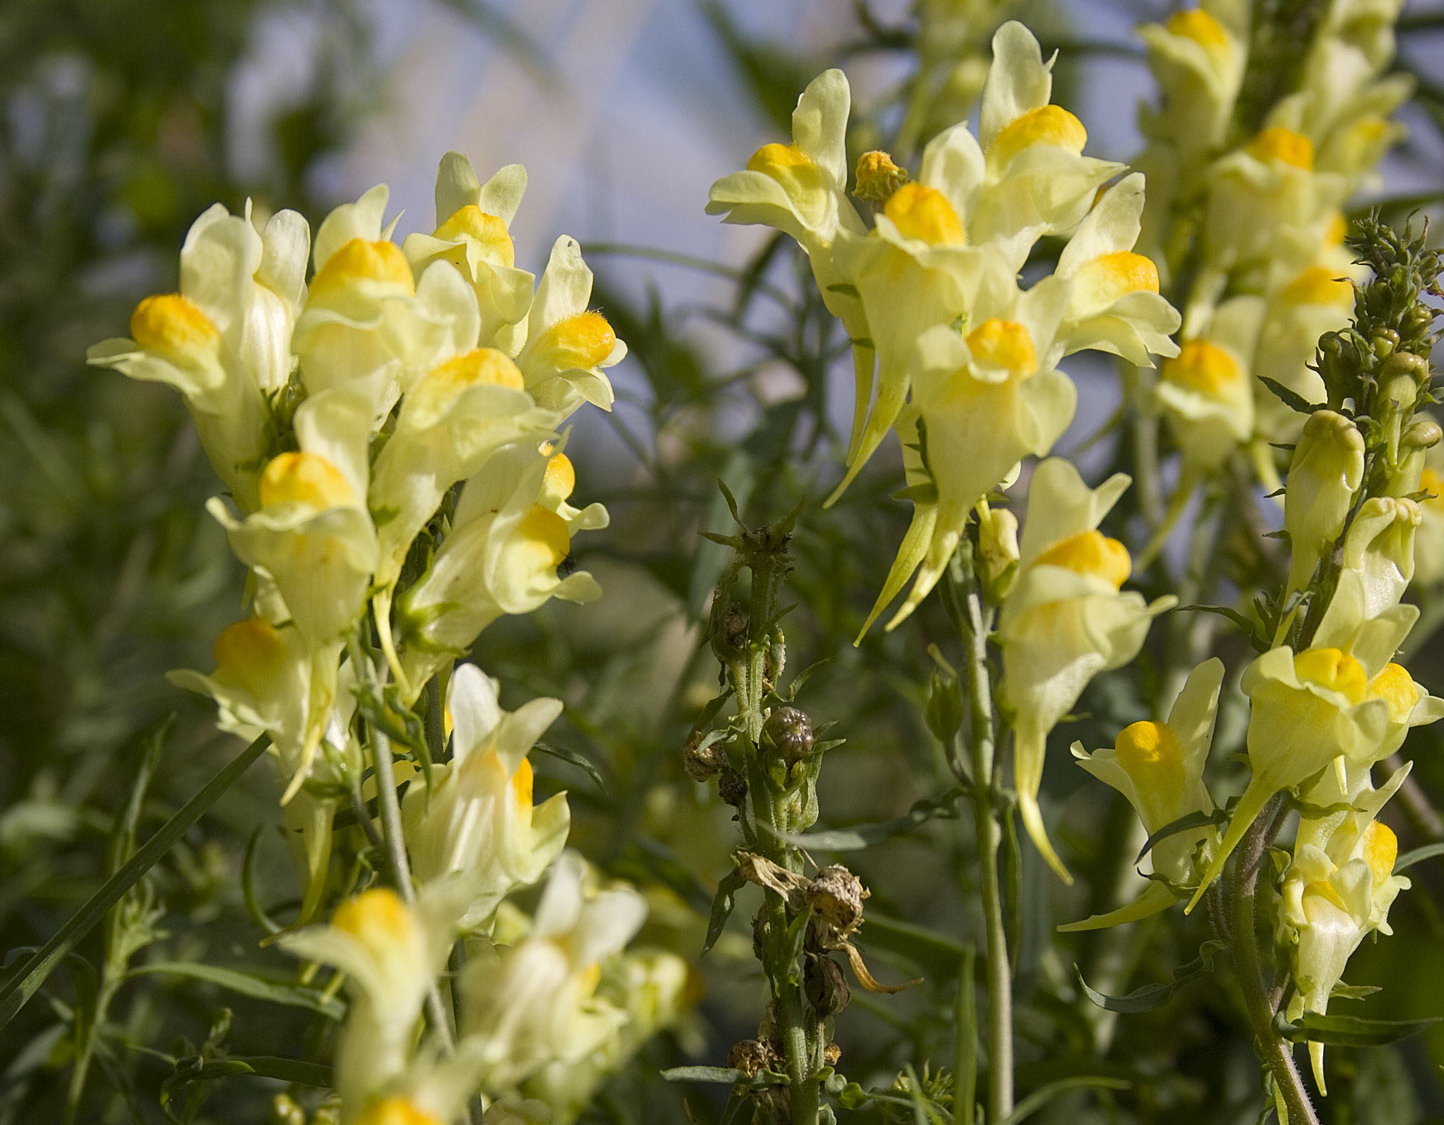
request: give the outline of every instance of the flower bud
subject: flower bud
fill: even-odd
[[[943,744],[949,744],[960,728],[962,721],[962,704],[959,685],[955,677],[935,671],[931,678],[924,709],[925,722],[933,735]]]
[[[977,505],[979,533],[978,568],[985,597],[994,604],[1001,604],[1016,582],[1020,555],[1018,543],[1018,519],[1012,512],[1003,508],[992,508],[984,500]]]
[[[896,164],[888,153],[875,150],[861,154],[855,168],[855,185],[853,193],[859,199],[879,203],[885,201],[910,180],[907,171]]]
[[[1285,526],[1291,539],[1292,557],[1288,587],[1291,592],[1305,588],[1319,562],[1340,534],[1355,492],[1362,482],[1364,469],[1364,439],[1352,420],[1332,411],[1322,410],[1310,414],[1296,447],[1289,470],[1285,500]]]

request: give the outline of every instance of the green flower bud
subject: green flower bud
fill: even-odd
[[[1333,411],[1320,410],[1311,414],[1304,427],[1289,468],[1285,501],[1285,523],[1293,550],[1288,586],[1290,592],[1306,588],[1319,562],[1340,535],[1354,495],[1363,480],[1365,449],[1363,436],[1351,420]]]

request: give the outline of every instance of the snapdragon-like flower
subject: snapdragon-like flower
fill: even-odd
[[[1202,779],[1213,735],[1224,665],[1215,657],[1192,669],[1165,722],[1137,721],[1120,732],[1113,747],[1087,754],[1076,741],[1071,750],[1082,768],[1127,797],[1150,836],[1190,814],[1212,812],[1214,805]],[[1117,910],[1060,928],[1067,930],[1083,930],[1120,924],[1152,915],[1179,901],[1181,887],[1194,883],[1217,836],[1212,828],[1200,828],[1171,834],[1155,842],[1150,854],[1155,878],[1135,902]]]
[[[513,356],[524,340],[525,320],[533,298],[534,275],[515,266],[515,249],[509,230],[526,189],[527,175],[523,165],[506,165],[482,185],[470,161],[460,153],[448,152],[440,161],[435,190],[437,228],[430,234],[411,233],[401,247],[416,276],[421,276],[432,262],[449,261],[472,288],[480,315],[478,336],[471,346],[495,347]]]
[[[356,700],[351,688],[354,677],[349,663],[337,669],[338,645],[309,650],[295,628],[278,628],[262,617],[253,617],[225,628],[213,645],[217,668],[208,676],[193,670],[174,670],[168,677],[176,686],[212,697],[218,707],[217,727],[251,741],[264,732],[270,736],[277,777],[285,792],[284,813],[287,840],[303,890],[301,919],[309,919],[319,905],[331,852],[333,816],[349,779],[358,770],[359,752],[350,728]]]
[[[1003,315],[984,318],[966,335],[937,324],[918,341],[919,364],[909,416],[918,446],[918,482],[913,523],[864,628],[864,632],[916,570],[912,591],[887,628],[893,628],[908,616],[937,583],[957,545],[973,506],[1026,455],[1046,453],[1071,421],[1077,396],[1071,380],[1058,371],[1041,368],[1051,347],[1066,295],[1056,288],[1014,294]]]
[[[564,419],[585,402],[609,411],[614,397],[610,383],[600,370],[614,365],[626,356],[626,345],[618,339],[604,315],[588,308],[594,275],[582,260],[579,243],[566,235],[556,240],[528,316],[526,344],[516,356],[516,363],[524,375],[526,388],[541,407],[557,412]]]
[[[1329,770],[1303,796],[1309,806],[1326,809],[1346,805],[1346,810],[1301,818],[1291,863],[1283,875],[1278,923],[1278,943],[1288,951],[1295,990],[1285,1014],[1298,1020],[1306,1011],[1326,1014],[1332,990],[1339,983],[1349,958],[1365,936],[1376,931],[1388,935],[1387,911],[1399,891],[1409,887],[1409,879],[1392,874],[1398,847],[1393,831],[1376,819],[1379,811],[1402,783],[1410,768],[1406,763],[1378,790],[1370,783],[1367,770],[1352,770],[1343,783]],[[1322,1094],[1327,1092],[1323,1068],[1323,1043],[1309,1043],[1314,1078]]]
[[[1342,564],[1337,585],[1314,638],[1317,645],[1346,645],[1361,626],[1397,606],[1414,575],[1415,534],[1423,518],[1418,504],[1406,498],[1371,497],[1358,508],[1344,541]]]
[[[1344,779],[1351,768],[1367,768],[1397,750],[1410,728],[1444,718],[1444,702],[1428,695],[1402,667],[1389,661],[1418,615],[1413,606],[1399,606],[1365,623],[1351,638],[1351,650],[1317,646],[1295,654],[1287,645],[1274,648],[1257,658],[1244,674],[1242,685],[1252,704],[1247,740],[1251,780],[1233,810],[1228,830],[1188,907],[1191,911],[1269,800],[1280,791],[1294,789],[1328,768]]]
[[[626,1012],[596,996],[604,959],[621,950],[640,926],[647,912],[643,898],[630,888],[604,891],[590,896],[584,891],[582,860],[566,852],[556,862],[528,932],[522,940],[501,950],[495,960],[478,960],[469,965],[461,981],[464,1004],[464,1050],[475,1051],[485,1072],[484,1087],[496,1094],[512,1092],[527,1077],[548,1064],[584,1061],[616,1034],[626,1021]]]
[[[305,307],[296,324],[293,347],[299,357],[303,382],[311,394],[344,385],[365,391],[375,423],[381,423],[404,392],[440,359],[475,348],[481,323],[474,293],[455,269],[427,269],[418,280],[401,248],[389,239],[394,223],[382,225],[389,190],[378,184],[352,204],[345,204],[332,211],[317,230],[314,249],[316,270]]]
[[[1352,420],[1332,411],[1318,410],[1309,416],[1294,452],[1288,475],[1284,509],[1285,527],[1290,537],[1291,557],[1287,593],[1306,588],[1317,567],[1342,532],[1347,514],[1364,475],[1365,451],[1363,435]]]
[[[278,936],[277,943],[293,955],[335,966],[347,975],[352,1001],[337,1051],[335,1088],[341,1097],[344,1121],[354,1121],[364,1108],[393,1093],[393,1087],[407,1073],[423,1002],[445,962],[456,929],[457,901],[454,887],[442,887],[423,892],[414,909],[388,888],[372,888],[340,904],[328,925],[312,926]]]
[[[458,665],[448,686],[447,712],[452,726],[452,762],[433,768],[430,787],[418,777],[407,792],[403,810],[415,877],[424,883],[453,876],[465,887],[470,900],[460,923],[468,929],[483,924],[510,889],[535,882],[564,848],[571,818],[564,793],[533,808],[531,765],[526,754],[563,709],[559,700],[534,699],[512,713],[498,706],[496,683],[471,664]]]
[[[363,611],[366,591],[379,557],[376,533],[366,506],[368,478],[367,445],[370,431],[369,398],[348,388],[339,388],[309,398],[297,412],[296,428],[301,450],[281,454],[267,463],[260,477],[258,510],[242,519],[235,518],[220,499],[213,499],[207,507],[226,530],[233,549],[241,559],[274,585],[290,618],[309,647],[318,648],[340,639],[355,623]]]
[[[528,392],[522,371],[503,352],[490,348],[478,348],[449,358],[432,369],[402,398],[395,426],[375,462],[368,503],[378,526],[380,565],[374,580],[382,589],[394,585],[413,539],[433,516],[447,490],[457,481],[474,476],[502,446],[529,440],[536,445],[553,436],[561,416],[537,407]]]
[[[1048,733],[1070,711],[1094,675],[1132,660],[1142,645],[1150,620],[1175,602],[1164,597],[1148,605],[1138,593],[1120,591],[1132,568],[1127,548],[1096,529],[1128,485],[1128,477],[1119,473],[1095,490],[1087,487],[1072,464],[1054,457],[1039,464],[1031,483],[1022,535],[1019,577],[1000,614],[999,635],[1003,648],[1002,699],[1014,716],[1016,789],[1020,813],[1031,838],[1055,871],[1067,882],[1072,881],[1049,841],[1037,801]]]
[[[576,602],[592,601],[601,591],[592,576],[585,571],[566,572],[573,532],[607,526],[607,511],[598,503],[579,510],[566,502],[576,482],[573,467],[564,454],[524,443],[502,449],[463,489],[447,535],[425,575],[406,591],[398,606],[407,650],[403,659],[410,683],[420,685],[453,656],[463,653],[480,632],[501,615],[531,612],[553,597]]]
[[[1184,339],[1178,354],[1162,363],[1156,394],[1173,434],[1190,468],[1214,469],[1252,436],[1254,419],[1254,388],[1248,365],[1265,309],[1261,300],[1250,297],[1236,297],[1217,307],[1206,332]]]
[[[134,379],[167,383],[182,395],[213,468],[244,511],[255,508],[258,471],[266,450],[266,427],[273,395],[286,385],[294,365],[290,338],[305,292],[304,277],[310,230],[300,214],[281,210],[257,230],[248,201],[244,215],[232,215],[218,203],[202,214],[190,228],[181,252],[180,292],[145,298],[137,307],[130,322],[133,339],[108,339],[89,349],[88,362],[118,370]]]

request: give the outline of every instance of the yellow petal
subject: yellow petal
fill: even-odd
[[[1183,750],[1167,724],[1147,721],[1133,723],[1120,732],[1115,743],[1116,760],[1144,795],[1153,794],[1174,798],[1181,794],[1186,780]]]
[[[1031,374],[1037,367],[1036,350],[1027,328],[1021,324],[998,318],[989,318],[967,335],[966,341],[975,362],[1006,370],[1014,375]]]
[[[587,311],[559,321],[547,328],[530,351],[534,359],[559,371],[597,367],[609,357],[616,345],[616,336],[609,322],[599,312]]]
[[[988,159],[1003,167],[1025,149],[1037,146],[1053,146],[1067,149],[1076,154],[1081,152],[1087,141],[1087,131],[1079,119],[1067,110],[1055,105],[1044,105],[1025,112],[1005,126],[994,139],[987,151]]]
[[[1129,293],[1142,291],[1158,293],[1160,284],[1157,268],[1151,258],[1129,251],[1116,251],[1093,258],[1084,264],[1075,275],[1076,281],[1087,287],[1100,305],[1110,304]]]
[[[342,903],[336,910],[332,918],[332,926],[357,938],[369,949],[380,950],[409,945],[414,940],[416,924],[409,908],[396,892],[388,888],[372,888]]]
[[[1351,307],[1354,299],[1353,286],[1347,278],[1339,277],[1337,271],[1324,267],[1317,266],[1307,268],[1286,285],[1281,294],[1281,299],[1292,304],[1336,305]]]
[[[901,186],[889,196],[883,207],[883,212],[905,237],[918,239],[930,245],[956,245],[966,241],[963,223],[943,193],[918,183],[909,183]]]
[[[1087,530],[1073,535],[1053,545],[1037,557],[1034,565],[1049,565],[1063,567],[1076,573],[1101,578],[1118,590],[1131,574],[1131,558],[1127,549],[1120,541],[1107,537],[1095,530]]]
[[[537,570],[555,570],[566,558],[570,550],[570,532],[564,520],[555,513],[539,505],[532,505],[523,515],[517,525],[517,532],[524,542],[527,560]]]
[[[278,630],[263,619],[254,618],[228,626],[217,638],[213,647],[213,653],[220,671],[254,695],[262,695],[267,685],[288,660],[289,648]]]
[[[513,361],[502,352],[492,348],[480,348],[452,358],[432,370],[427,381],[434,382],[441,397],[451,397],[472,385],[494,385],[519,390],[525,390],[525,378]],[[452,395],[446,395],[442,388],[452,388]]]
[[[1406,722],[1419,699],[1419,690],[1408,671],[1399,664],[1390,662],[1369,682],[1369,692],[1372,697],[1384,700],[1388,707],[1391,720],[1395,722]]]
[[[181,294],[167,294],[147,297],[138,304],[131,318],[131,334],[140,347],[172,362],[185,363],[215,350],[220,340],[219,330],[198,306]]]
[[[1165,26],[1170,33],[1192,40],[1207,48],[1225,47],[1230,45],[1231,39],[1230,35],[1214,16],[1204,10],[1196,8],[1174,13],[1166,22]]]
[[[411,268],[400,248],[390,241],[369,241],[357,238],[349,240],[334,253],[318,271],[311,283],[310,292],[312,299],[331,297],[346,290],[357,282],[379,282],[393,285],[409,294],[414,294],[415,290]]]
[[[1314,143],[1301,133],[1278,126],[1263,129],[1247,146],[1247,151],[1261,161],[1277,161],[1305,171],[1312,171],[1314,158]]]
[[[354,491],[343,475],[331,462],[317,454],[301,452],[288,452],[273,458],[263,469],[259,483],[259,497],[262,507],[282,503],[300,503],[319,510],[355,505],[357,501]]]
[[[1364,834],[1363,848],[1364,858],[1370,870],[1375,887],[1381,885],[1392,873],[1397,858],[1398,846],[1396,835],[1388,826],[1378,821],[1370,823]]]
[[[497,260],[506,267],[514,267],[515,255],[514,244],[504,220],[499,217],[482,211],[475,204],[469,204],[454,212],[434,233],[435,238],[452,242],[471,239],[479,243],[490,258]]]
[[[1217,396],[1244,378],[1244,372],[1241,366],[1231,353],[1207,340],[1198,339],[1184,342],[1178,355],[1165,361],[1161,373],[1163,379],[1208,395]]]
[[[1343,695],[1353,704],[1362,703],[1369,691],[1368,677],[1359,661],[1352,656],[1336,648],[1315,648],[1297,654],[1294,659],[1294,670],[1300,680]]]
[[[443,1125],[441,1119],[422,1109],[409,1099],[402,1097],[388,1097],[372,1103],[355,1121],[355,1125]]]

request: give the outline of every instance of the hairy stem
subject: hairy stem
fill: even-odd
[[[393,757],[389,737],[374,723],[370,728],[368,741],[372,750],[379,809],[386,855],[396,889],[408,906],[415,908],[416,896],[407,855],[399,801],[394,778]],[[455,1049],[455,1036],[448,1007],[442,999],[439,988],[433,980],[426,999],[427,1017],[444,1050],[449,1053]]]
[[[1012,1111],[1014,1103],[1013,1058],[1012,980],[999,869],[1001,834],[993,781],[996,738],[990,674],[987,659],[987,638],[992,628],[992,610],[985,610],[976,587],[967,594],[963,621],[968,660],[965,691],[969,721],[975,828],[986,939],[985,955],[988,996],[989,1089],[987,1121],[1002,1122]]]
[[[1274,798],[1240,843],[1232,886],[1232,953],[1258,1055],[1272,1076],[1288,1112],[1290,1125],[1320,1125],[1294,1060],[1291,1045],[1285,1042],[1274,1028],[1278,999],[1265,975],[1257,934],[1257,889],[1260,870],[1269,845],[1280,829],[1285,811],[1281,795]]]

